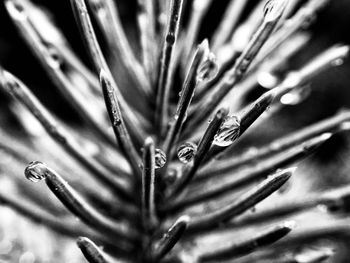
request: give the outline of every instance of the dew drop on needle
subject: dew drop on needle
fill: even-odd
[[[207,82],[213,79],[217,75],[219,70],[219,66],[216,60],[216,58],[214,54],[213,53],[209,53],[208,57],[203,61],[198,70],[198,80],[201,81],[205,81]]]
[[[35,161],[36,162],[31,162],[25,170],[25,177],[29,180],[35,183],[45,179],[45,166],[43,163]]]
[[[240,121],[238,117],[236,116],[229,116],[224,122],[216,136],[215,136],[213,144],[218,146],[221,147],[226,147],[231,145],[240,135]]]
[[[155,152],[155,168],[157,169],[162,168],[165,164],[167,160],[166,158],[166,154],[160,149],[156,149]]]
[[[197,145],[191,142],[186,142],[178,147],[177,151],[178,159],[183,163],[189,163],[193,158],[197,151]]]

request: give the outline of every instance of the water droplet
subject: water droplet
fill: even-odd
[[[25,9],[23,5],[20,2],[16,1],[11,1],[9,6],[8,6],[11,16],[15,16],[17,20],[18,19],[22,19],[23,20],[27,18],[27,14]]]
[[[224,122],[216,136],[215,136],[213,144],[214,144],[221,147],[225,147],[229,146],[239,137],[240,133],[240,121],[238,117],[236,116],[229,116]]]
[[[282,14],[288,2],[287,0],[270,0],[265,3],[264,10],[263,9],[265,21],[273,21],[280,17]]]
[[[46,166],[45,164],[41,162],[35,161],[36,162],[32,162],[26,167],[25,172],[25,177],[29,180],[33,182],[38,182],[44,179],[45,179],[46,175],[45,176],[46,170]]]
[[[209,54],[205,60],[203,61],[199,67],[197,74],[199,82],[200,81],[209,81],[213,79],[218,74],[219,68],[215,55],[213,53],[209,53]]]
[[[113,121],[113,126],[118,126],[122,124],[120,123],[122,123],[120,118],[115,117]]]
[[[155,152],[155,168],[157,169],[162,168],[165,164],[167,160],[166,159],[166,155],[162,150],[158,149],[156,149]]]
[[[191,142],[187,142],[178,147],[177,151],[178,159],[183,163],[189,163],[193,158],[197,151],[197,145]]]
[[[24,7],[20,2],[16,1],[15,2],[14,0],[13,5],[16,9],[19,13],[20,11],[20,13],[25,11]]]
[[[342,66],[340,65],[344,64],[344,59],[340,58],[337,59],[332,62],[332,66]]]
[[[287,105],[295,105],[299,104],[305,100],[310,94],[311,93],[311,89],[308,87],[303,87],[301,88],[300,88],[293,90],[290,92],[282,96],[280,100],[282,104]]]
[[[276,84],[277,86],[279,80],[277,76],[269,72],[262,72],[258,74],[257,79],[258,83],[263,87],[267,89],[270,89],[276,87]]]
[[[59,53],[58,52],[54,47],[49,47],[48,50],[49,56],[48,60],[49,59],[48,63],[51,67],[56,69],[61,68],[62,64],[63,64],[63,60]]]

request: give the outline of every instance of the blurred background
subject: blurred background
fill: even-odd
[[[245,144],[262,144],[282,135],[322,119],[333,115],[343,108],[350,107],[350,60],[346,60],[342,66],[331,69],[314,78],[311,84],[312,92],[310,96],[299,104],[294,106],[286,106],[275,116],[245,140]],[[0,64],[23,80],[46,105],[65,121],[73,123],[80,123],[79,119],[71,108],[67,106],[17,32],[1,2],[0,7]],[[55,249],[56,236],[50,236],[50,232],[38,226],[21,219],[17,214],[6,208],[1,208],[0,213],[0,262],[14,262],[18,261],[22,263],[47,262],[58,262],[50,256],[65,251],[66,255],[62,255],[66,263],[80,262],[81,258],[78,250],[71,247]],[[319,149],[317,153],[303,162],[299,180],[308,180],[308,187],[317,191],[343,185],[350,182],[349,133],[342,133],[335,136]],[[350,0],[333,0],[329,6],[321,12],[316,21],[311,27],[312,35],[312,42],[289,61],[290,68],[297,68],[322,51],[336,43],[350,43],[349,27],[350,23]],[[32,0],[37,4],[41,5],[49,10],[57,24],[62,30],[73,48],[88,65],[87,57],[77,29],[69,1],[55,0]],[[136,5],[136,0],[117,0],[124,25],[128,29],[130,41],[136,41],[136,19],[135,15]],[[200,36],[200,40],[210,36],[226,7],[228,0],[215,1],[206,18]],[[2,124],[15,125],[14,119],[7,104],[8,100],[4,95],[0,93],[0,118]],[[297,189],[300,195],[309,189]],[[37,253],[43,254],[40,261],[36,258]],[[0,167],[0,173],[7,172]],[[24,166],[13,170],[23,170]],[[18,256],[14,251],[20,251]],[[337,262],[343,262],[339,258]],[[10,244],[9,239],[14,241]],[[192,1],[187,0],[188,4]]]

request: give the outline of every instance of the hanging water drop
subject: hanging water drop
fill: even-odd
[[[166,159],[166,155],[162,150],[158,149],[156,149],[155,152],[155,168],[157,169],[162,168],[165,164],[167,160]]]
[[[218,74],[219,68],[215,55],[213,53],[209,53],[209,54],[206,59],[202,62],[198,70],[197,77],[198,77],[198,81],[205,81],[207,82],[213,79]]]
[[[25,172],[25,177],[29,180],[33,182],[38,182],[44,179],[45,179],[46,166],[45,164],[41,162],[35,161],[36,162],[32,162],[26,167]]]
[[[224,122],[216,136],[215,136],[213,144],[222,147],[226,147],[231,145],[240,135],[240,121],[238,117],[236,116],[229,116]]]
[[[178,159],[183,163],[189,163],[193,158],[197,151],[197,145],[191,142],[186,142],[178,147],[177,151]]]

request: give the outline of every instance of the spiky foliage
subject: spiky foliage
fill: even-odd
[[[50,147],[50,153],[43,160],[30,163],[25,170],[25,176],[32,182],[44,181],[49,189],[73,215],[61,210],[52,200],[47,200],[45,190],[27,191],[25,203],[15,196],[0,194],[1,201],[33,220],[41,222],[59,233],[72,237],[79,237],[77,243],[88,262],[320,262],[328,259],[334,252],[328,248],[311,246],[310,243],[328,237],[335,241],[342,241],[349,236],[348,220],[325,214],[318,224],[307,224],[294,231],[292,223],[287,218],[309,212],[319,206],[334,212],[348,209],[348,187],[303,197],[302,201],[288,199],[275,207],[252,213],[248,212],[282,188],[296,169],[288,167],[306,157],[334,134],[348,129],[350,111],[344,111],[333,117],[288,135],[256,150],[237,156],[231,154],[237,141],[266,118],[273,118],[273,114],[286,104],[302,99],[307,92],[305,85],[313,76],[330,67],[342,64],[349,51],[348,46],[333,46],[299,69],[284,73],[282,79],[274,78],[276,70],[306,44],[311,36],[301,31],[329,1],[325,0],[308,0],[298,9],[299,0],[275,0],[261,1],[243,22],[239,23],[247,1],[231,1],[209,44],[208,39],[195,46],[203,18],[213,1],[209,0],[195,0],[185,5],[182,0],[163,1],[139,0],[137,14],[140,50],[135,55],[119,18],[116,0],[71,0],[72,8],[92,65],[91,71],[81,62],[46,12],[28,0],[5,0],[5,6],[18,30],[68,103],[80,114],[89,130],[85,133],[64,124],[51,114],[20,80],[5,69],[1,69],[0,79],[2,89],[14,97],[15,112],[22,125],[32,134],[33,121],[21,107],[25,106],[57,144],[53,145],[45,139],[33,138],[36,147]],[[29,146],[14,142],[2,145],[9,153],[22,160],[35,157]],[[247,93],[256,87],[263,76],[261,84],[269,84],[269,90],[247,106],[242,104]],[[189,23],[184,29],[181,25],[182,14],[187,7],[189,11]],[[105,48],[101,47],[96,35],[94,25],[98,26],[106,44]]]

